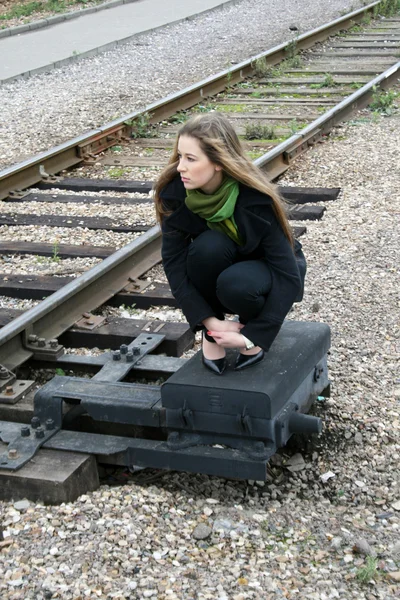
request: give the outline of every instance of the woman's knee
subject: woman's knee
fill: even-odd
[[[265,303],[265,295],[269,292],[271,285],[271,279],[269,270],[267,266],[263,269],[254,269],[248,260],[235,264],[222,272],[217,279],[217,296],[219,300],[223,305],[232,310],[245,305]]]
[[[212,265],[220,263],[225,264],[225,268],[230,264],[236,253],[235,243],[222,233],[218,231],[208,230],[196,237],[189,246],[188,255],[188,262],[196,267],[204,265],[208,268]]]

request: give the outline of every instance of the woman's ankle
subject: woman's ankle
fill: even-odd
[[[214,342],[214,343],[208,342],[203,336],[202,347],[203,355],[206,359],[211,360],[217,360],[225,357],[226,353],[225,349]]]

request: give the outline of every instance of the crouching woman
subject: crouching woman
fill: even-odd
[[[216,112],[192,117],[179,131],[171,158],[155,185],[155,201],[157,216],[162,228],[162,261],[172,293],[193,331],[203,330],[203,365],[220,376],[226,368],[225,348],[236,348],[238,352],[234,370],[242,370],[260,362],[269,349],[293,303],[302,299],[306,265],[300,243],[294,239],[279,195],[264,173],[247,158],[233,127],[225,117]],[[226,314],[238,315],[238,320],[225,319]]]

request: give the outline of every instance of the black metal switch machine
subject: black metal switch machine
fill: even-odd
[[[35,414],[30,426],[0,421],[0,439],[8,444],[8,449],[0,458],[0,468],[15,470],[26,464],[40,447],[95,454],[99,462],[204,473],[226,477],[265,480],[267,460],[295,433],[319,433],[322,428],[321,419],[307,414],[313,401],[319,396],[329,394],[327,355],[330,345],[330,328],[323,323],[287,321],[283,324],[279,334],[262,362],[242,372],[233,371],[234,352],[228,353],[228,367],[222,377],[214,375],[203,367],[200,352],[189,360],[161,386],[148,386],[120,381],[135,364],[162,341],[164,336],[143,334],[128,346],[125,355],[115,361],[115,354],[92,379],[56,376],[35,395]],[[152,436],[133,437],[99,434],[63,429],[64,402],[79,404],[82,412],[87,413],[96,421],[132,425],[132,431],[140,425],[145,432],[152,428]]]

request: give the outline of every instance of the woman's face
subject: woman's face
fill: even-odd
[[[184,186],[187,190],[200,189],[205,193],[212,194],[220,187],[223,179],[223,175],[222,168],[212,163],[201,149],[200,144],[197,139],[183,134],[179,139],[178,146],[179,163],[177,168],[183,182]]]

